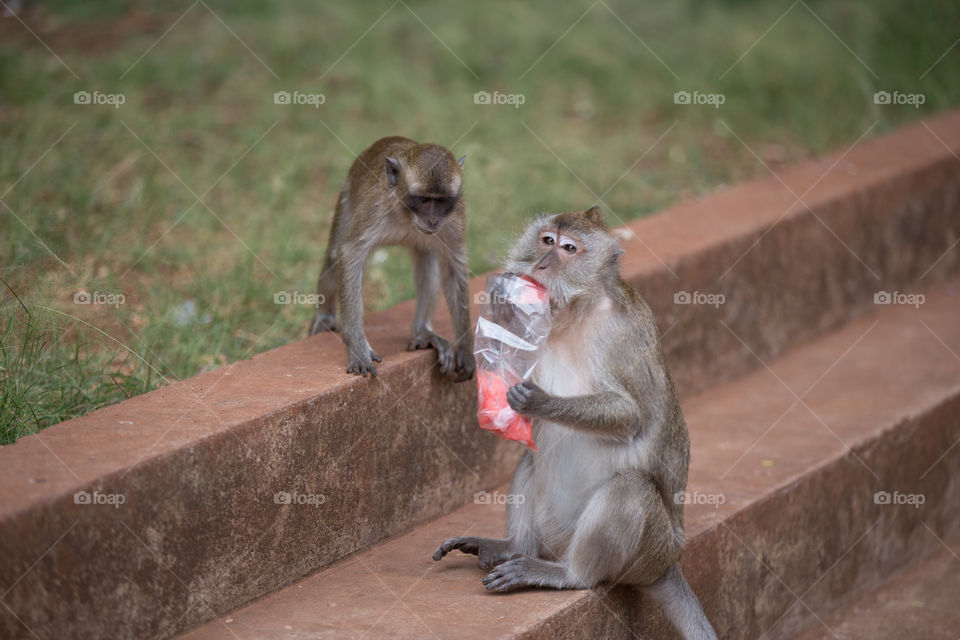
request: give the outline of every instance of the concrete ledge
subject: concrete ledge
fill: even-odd
[[[960,613],[957,609],[956,593],[960,593],[960,574],[954,549],[960,549],[960,539],[945,540],[942,548],[915,566],[902,571],[874,591],[861,598],[847,608],[824,619],[823,623],[802,636],[801,640],[813,640],[875,638],[923,638],[931,640],[954,640],[960,627]]]
[[[23,634],[20,620],[40,635],[97,637],[174,634],[460,505],[475,491],[497,486],[508,479],[520,449],[475,428],[473,385],[452,386],[436,378],[433,354],[403,352],[413,308],[408,303],[368,318],[369,338],[385,359],[376,383],[345,376],[342,347],[336,335],[317,336],[52,427],[0,450],[0,540],[1,636]],[[960,174],[955,153],[960,150],[960,112],[951,112],[917,125],[772,177],[738,186],[629,225],[636,238],[626,242],[625,275],[643,292],[661,321],[668,360],[684,397],[749,371],[764,360],[857,314],[878,290],[896,290],[944,277],[960,266],[960,251],[948,251],[960,234]],[[721,293],[728,301],[721,307],[673,304],[676,291]],[[323,508],[275,504],[277,491],[325,497]],[[125,498],[121,507],[74,504],[77,491]],[[780,179],[813,209],[798,204]]]
[[[960,298],[960,280],[930,292],[924,308],[888,308],[852,322],[745,377],[688,399],[683,407],[691,430],[693,466],[687,491],[695,498],[685,509],[690,541],[683,561],[685,573],[721,638],[792,638],[885,580],[888,575],[942,548],[941,540],[960,535],[960,447],[954,446],[960,436]],[[656,606],[629,589],[582,591],[527,591],[501,596],[484,592],[474,556],[453,556],[437,564],[429,557],[442,539],[457,535],[502,536],[504,507],[471,503],[450,514],[364,552],[189,633],[182,640],[375,637],[379,638],[674,638]],[[923,505],[876,503],[878,491],[924,495]],[[717,507],[697,497],[723,496]]]

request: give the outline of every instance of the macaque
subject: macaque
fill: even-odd
[[[458,161],[448,149],[436,144],[419,144],[407,138],[395,136],[381,139],[360,154],[352,166],[339,196],[325,258],[317,288],[319,302],[309,335],[329,330],[340,330],[348,352],[347,373],[375,377],[377,372],[373,363],[382,359],[371,347],[363,331],[362,281],[365,263],[373,248],[385,245],[401,245],[409,248],[414,264],[417,302],[409,350],[433,348],[437,351],[441,373],[457,381],[469,380],[474,374],[473,338],[470,319],[467,256],[465,244],[466,214],[462,190],[462,168],[465,156]],[[455,334],[451,342],[433,332],[431,321],[441,284],[452,318]]]
[[[508,389],[508,404],[518,413],[532,417],[537,452],[526,450],[512,482],[505,539],[462,537],[445,540],[432,557],[438,561],[454,549],[478,556],[480,567],[490,572],[481,580],[488,591],[503,592],[526,587],[585,590],[601,583],[635,585],[658,601],[672,623],[686,639],[717,638],[701,606],[683,576],[678,561],[684,543],[683,500],[689,464],[689,436],[673,383],[663,358],[657,326],[646,302],[620,277],[618,264],[622,251],[606,227],[599,209],[546,216],[532,222],[509,253],[506,270],[535,279],[549,291],[554,322],[532,377]]]

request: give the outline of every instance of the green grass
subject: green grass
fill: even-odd
[[[62,63],[13,18],[0,20],[0,200],[0,225],[3,326],[0,367],[0,443],[163,384],[303,337],[311,309],[272,304],[276,291],[313,291],[337,191],[355,154],[382,135],[401,134],[450,146],[466,156],[470,266],[476,274],[495,268],[508,241],[534,212],[588,207],[601,195],[611,222],[642,216],[678,200],[768,172],[753,151],[772,168],[852,143],[875,123],[871,136],[960,103],[960,59],[955,50],[926,71],[957,40],[960,9],[955,3],[810,1],[797,5],[751,1],[644,3],[463,2],[275,3],[208,1],[183,14],[192,3],[30,2],[24,19]],[[404,252],[392,250],[368,270],[368,308],[378,310],[414,294]],[[921,108],[873,104],[875,90],[925,94]],[[273,104],[275,90],[324,93],[321,107]],[[724,94],[721,108],[673,104],[676,90]],[[473,104],[479,90],[524,94],[521,108]],[[124,94],[121,108],[73,104],[75,91]],[[80,290],[125,296],[120,306],[73,304],[73,293]],[[191,300],[196,315],[177,314]]]

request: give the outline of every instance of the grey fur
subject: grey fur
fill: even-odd
[[[685,490],[689,459],[688,433],[671,378],[663,359],[658,330],[648,304],[619,276],[618,263],[622,250],[606,229],[598,209],[540,217],[529,226],[509,253],[507,267],[510,271],[531,276],[548,288],[554,310],[554,324],[532,379],[510,388],[507,401],[517,412],[534,418],[534,438],[539,450],[526,452],[513,478],[506,536],[502,539],[454,538],[446,540],[432,556],[437,561],[455,548],[478,556],[481,567],[490,571],[482,580],[488,590],[500,592],[526,587],[590,588],[602,583],[637,585],[660,602],[674,626],[687,638],[716,638],[700,605],[684,579],[677,563],[684,543],[682,502],[675,498]]]

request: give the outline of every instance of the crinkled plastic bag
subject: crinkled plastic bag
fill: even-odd
[[[506,395],[510,387],[529,378],[538,361],[538,350],[549,334],[551,325],[549,297],[544,287],[530,278],[509,273],[487,276],[486,294],[478,321],[474,345],[477,367],[478,399],[478,421],[481,428],[497,432],[504,438],[521,442],[536,450],[532,435],[532,422],[530,418],[520,415],[509,406]]]

